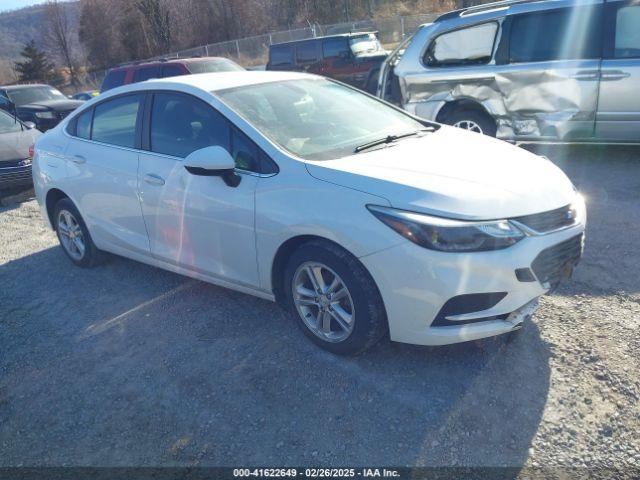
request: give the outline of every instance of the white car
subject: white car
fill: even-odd
[[[421,120],[357,90],[323,77],[287,72],[231,72],[153,80],[117,88],[90,101],[37,141],[33,171],[36,193],[44,217],[56,231],[66,255],[78,266],[93,266],[106,251],[280,303],[294,315],[304,331],[315,343],[335,353],[352,354],[366,349],[388,333],[391,340],[415,344],[436,345],[472,340],[513,331],[535,310],[537,299],[568,277],[581,256],[586,218],[585,203],[568,178],[552,162],[506,143],[485,136]]]

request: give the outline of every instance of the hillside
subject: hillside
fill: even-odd
[[[43,37],[43,33],[46,28],[46,6],[40,5],[11,11],[0,13],[0,66],[10,64],[20,57],[20,52],[24,44],[31,39],[35,40],[39,46],[45,50],[50,50]],[[60,4],[67,10],[72,28],[77,29],[77,21],[79,6],[79,2],[73,1]],[[4,68],[0,68],[3,72],[0,73],[6,73]],[[77,40],[77,33],[75,37]]]

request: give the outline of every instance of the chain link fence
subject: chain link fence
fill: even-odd
[[[246,68],[251,69],[259,69],[264,67],[268,60],[269,45],[273,44],[318,37],[320,36],[353,32],[376,31],[383,46],[388,49],[392,49],[404,39],[415,32],[422,24],[433,21],[439,14],[428,13],[405,16],[399,16],[345,23],[326,25],[312,25],[308,27],[276,32],[224,42],[210,44],[166,54],[149,60],[203,56],[216,56],[230,58]],[[99,87],[106,72],[87,72],[85,83]]]

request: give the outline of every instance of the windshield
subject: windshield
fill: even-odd
[[[317,160],[333,159],[353,154],[358,146],[390,136],[402,135],[424,129],[423,125],[406,114],[355,90],[325,79],[308,79],[277,82],[233,88],[213,93],[255,126],[261,133],[288,151],[304,159]]]
[[[34,103],[39,101],[54,100],[63,100],[68,99],[61,92],[54,88],[49,86],[44,86],[42,87],[30,87],[22,89],[10,89],[7,93],[11,101],[18,106]]]
[[[194,74],[203,73],[238,71],[242,71],[245,69],[231,60],[223,59],[218,60],[202,61],[193,62],[189,63],[188,68],[190,72]]]
[[[352,37],[349,41],[352,52],[356,55],[368,54],[370,53],[381,52],[384,50],[378,39],[375,34],[371,33],[362,36]]]

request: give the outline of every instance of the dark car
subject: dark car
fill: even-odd
[[[77,100],[87,101],[98,95],[100,92],[96,90],[89,90],[87,91],[83,91],[73,94],[71,98]]]
[[[41,84],[17,85],[0,87],[0,108],[11,113],[15,113],[21,121],[34,123],[37,129],[43,132],[54,127],[64,118],[84,102],[70,99],[54,87]]]
[[[295,71],[301,71],[318,74],[333,78],[367,91],[371,93],[375,92],[381,64],[387,58],[388,53],[381,45],[375,32],[362,32],[327,36],[304,40],[275,44],[271,45],[269,51],[269,60],[266,70]]]
[[[21,121],[12,115],[0,110],[0,190],[22,186],[31,185],[32,181],[31,164],[31,159],[33,155],[33,147],[36,140],[41,134],[31,123]]]
[[[222,72],[231,71],[242,71],[246,69],[228,59],[220,57],[195,57],[167,60],[161,60],[150,62],[125,64],[109,70],[103,81],[100,92],[104,92],[113,88],[154,78],[162,78],[202,73]]]

